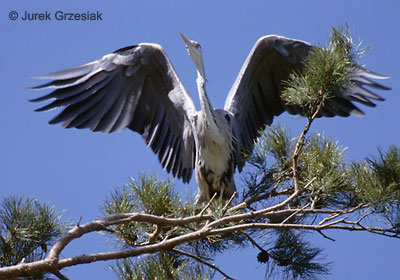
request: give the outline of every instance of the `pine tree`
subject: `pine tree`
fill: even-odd
[[[307,232],[316,232],[329,239],[327,230],[332,229],[347,231],[366,231],[380,235],[400,238],[400,148],[393,146],[386,150],[378,149],[377,157],[368,157],[363,161],[348,162],[344,155],[344,148],[335,140],[322,134],[309,134],[310,127],[326,101],[350,82],[350,76],[357,70],[356,61],[365,51],[353,43],[347,28],[333,28],[328,46],[315,49],[306,60],[303,72],[291,74],[283,95],[288,104],[299,105],[305,109],[304,114],[308,121],[300,135],[294,139],[286,126],[274,125],[261,135],[253,153],[247,159],[246,171],[242,177],[243,184],[241,193],[222,205],[218,199],[213,199],[206,205],[198,205],[174,192],[171,180],[161,180],[154,176],[143,175],[112,191],[100,208],[106,217],[84,225],[78,224],[62,236],[56,243],[51,243],[64,229],[59,216],[55,216],[54,208],[42,205],[33,200],[24,200],[14,197],[4,199],[0,213],[0,277],[26,275],[32,278],[44,278],[48,275],[36,273],[52,273],[61,279],[67,279],[59,271],[65,267],[102,260],[114,260],[110,268],[119,279],[212,279],[214,275],[221,274],[227,279],[234,279],[212,262],[217,255],[232,249],[254,246],[260,251],[255,261],[265,264],[268,277],[288,279],[315,279],[329,274],[329,263],[324,262],[321,255],[322,249],[315,246],[307,240]],[[59,259],[61,251],[72,240],[92,231],[106,232],[120,247],[117,251]],[[52,248],[45,259],[46,246]]]
[[[67,224],[61,222],[62,215],[56,215],[54,207],[50,207],[46,204],[41,204],[34,199],[14,196],[4,198],[0,204],[0,267],[7,267],[25,263],[29,263],[43,259],[49,247],[53,244],[55,239],[60,237],[63,232],[67,229]],[[27,279],[52,279],[49,273],[38,272],[40,273],[31,273]],[[0,280],[2,278],[0,273]]]

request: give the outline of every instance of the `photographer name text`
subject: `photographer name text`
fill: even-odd
[[[48,11],[40,12],[41,13],[34,12],[36,13],[25,11],[20,15],[15,11],[9,12],[9,16],[11,20],[15,20],[19,19],[23,21],[50,21],[54,20],[61,21],[103,21],[102,15],[103,16],[101,12],[97,11],[93,12],[92,11],[80,12],[65,12],[60,10],[53,13]]]

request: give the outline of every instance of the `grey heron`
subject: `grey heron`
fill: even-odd
[[[274,117],[286,111],[292,114],[301,114],[305,111],[298,106],[286,104],[281,98],[284,82],[293,71],[300,71],[303,61],[314,47],[306,42],[273,35],[262,37],[256,43],[247,58],[229,92],[223,109],[213,109],[206,91],[206,80],[201,47],[199,43],[191,40],[181,34],[189,54],[197,69],[197,84],[201,110],[197,111],[193,102],[183,85],[166,54],[160,45],[147,43],[122,48],[95,61],[73,68],[39,77],[52,80],[33,89],[55,89],[47,95],[30,100],[34,102],[54,100],[35,111],[43,111],[63,107],[62,111],[48,122],[52,124],[63,122],[65,128],[89,128],[93,131],[100,131],[110,133],[128,128],[141,134],[146,144],[157,154],[162,167],[174,176],[187,184],[190,180],[194,169],[199,191],[196,203],[206,202],[216,193],[225,200],[231,197],[236,189],[233,176],[237,168],[240,173],[245,163],[244,154],[252,151],[256,140],[264,128],[272,123]],[[386,78],[361,68],[351,78],[351,83],[335,97],[327,101],[318,116],[331,117],[335,116],[364,115],[355,105],[351,101],[374,107],[372,100],[385,100],[364,86],[387,90],[388,88],[370,79]]]

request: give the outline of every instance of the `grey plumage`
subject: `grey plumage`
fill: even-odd
[[[32,102],[53,101],[35,111],[44,111],[60,107],[62,111],[51,120],[51,124],[63,122],[63,127],[89,128],[93,131],[108,133],[128,128],[141,134],[145,142],[157,155],[163,167],[175,177],[182,179],[185,183],[190,182],[194,167],[199,188],[198,203],[208,201],[214,192],[219,192],[224,199],[228,198],[236,191],[233,176],[236,167],[241,171],[244,164],[243,152],[251,152],[260,131],[273,122],[274,117],[286,111],[292,114],[302,113],[304,108],[288,105],[280,98],[283,88],[283,83],[293,71],[300,71],[304,60],[313,47],[305,42],[273,35],[260,38],[251,51],[229,93],[223,109],[213,109],[205,90],[206,81],[200,45],[181,34],[184,39],[190,56],[194,62],[198,72],[197,80],[202,110],[197,111],[191,98],[183,86],[172,65],[161,46],[146,43],[121,49],[100,59],[81,66],[39,77],[53,81],[33,89],[54,89],[50,94],[31,100]],[[352,75],[352,82],[345,90],[326,102],[319,116],[335,116],[364,115],[352,102],[354,101],[370,107],[376,106],[371,100],[385,100],[369,90],[366,86],[378,89],[390,89],[371,80],[386,78],[361,68]]]

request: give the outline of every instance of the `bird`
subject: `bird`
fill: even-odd
[[[194,170],[198,188],[198,193],[195,202],[199,204],[208,202],[217,194],[223,202],[235,196],[236,190],[234,179],[235,170],[242,171],[245,163],[246,155],[251,154],[256,141],[266,126],[271,125],[274,118],[285,111],[291,114],[304,115],[304,109],[297,105],[286,104],[281,95],[290,74],[301,70],[307,57],[315,47],[306,42],[277,35],[266,35],[257,40],[244,63],[227,96],[223,109],[213,109],[206,90],[207,83],[201,45],[180,33],[189,55],[197,70],[197,86],[201,110],[197,110],[192,99],[183,85],[166,53],[160,45],[152,43],[143,43],[122,48],[99,59],[80,66],[35,78],[52,80],[31,89],[53,89],[49,94],[29,100],[33,102],[52,101],[46,105],[35,110],[40,112],[62,107],[62,111],[48,122],[53,125],[62,122],[65,128],[89,129],[106,133],[116,132],[127,128],[140,134],[149,148],[156,154],[163,168],[174,177],[187,183],[191,180]],[[372,92],[369,88],[385,90],[391,89],[374,81],[388,77],[369,71],[359,66],[350,78],[350,83],[334,97],[325,102],[317,117],[349,116],[351,115],[362,116],[363,112],[353,104],[354,101],[372,107],[376,106],[371,100],[384,101],[382,97]]]

